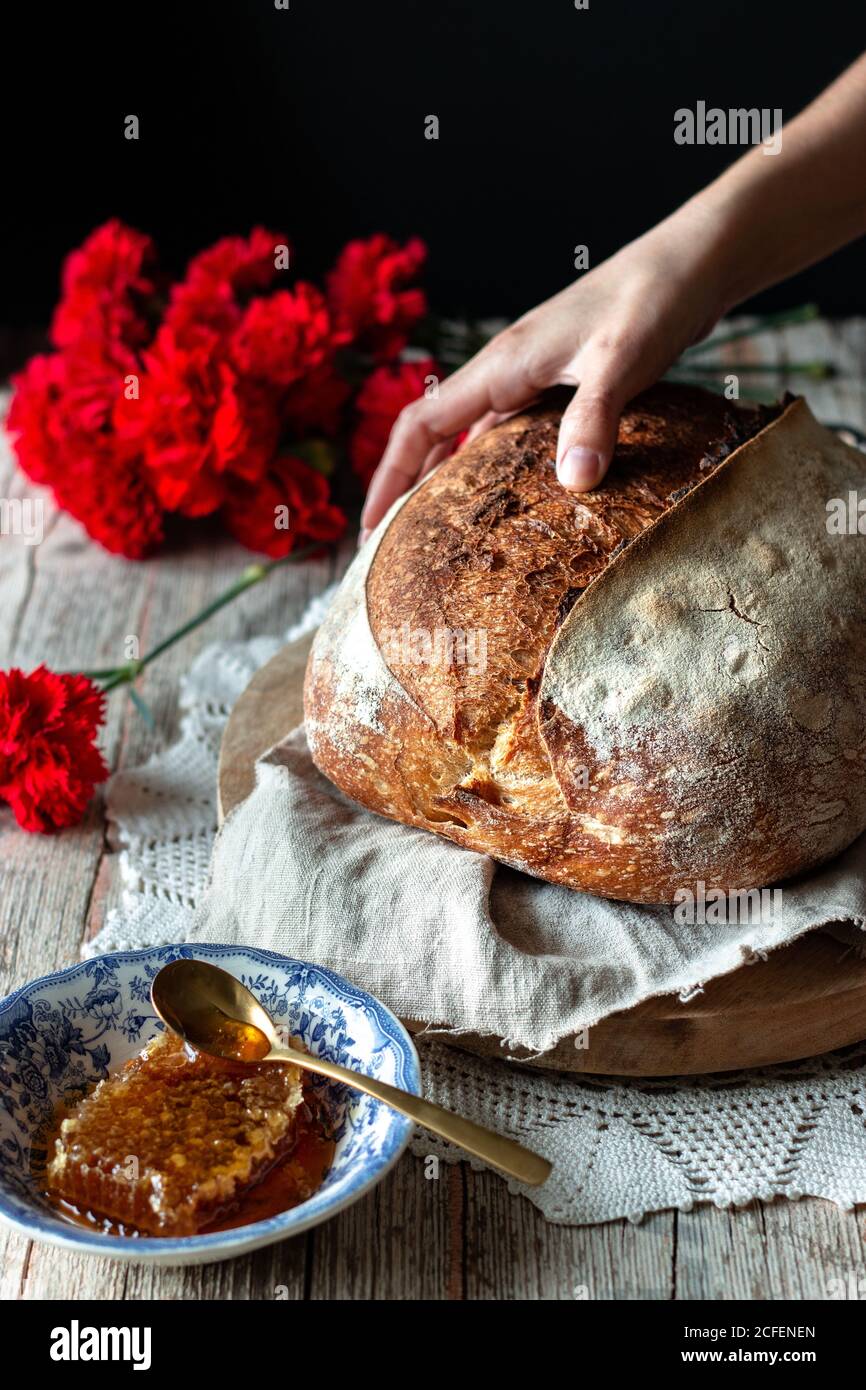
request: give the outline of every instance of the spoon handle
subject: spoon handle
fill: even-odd
[[[274,1045],[264,1060],[290,1062],[308,1071],[323,1075],[370,1095],[409,1117],[426,1128],[527,1185],[538,1186],[544,1183],[550,1174],[552,1166],[547,1160],[516,1142],[431,1102],[389,1084],[316,1056]]]

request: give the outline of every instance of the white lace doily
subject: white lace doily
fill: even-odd
[[[577,1079],[484,1060],[424,1038],[418,1040],[428,1097],[524,1141],[553,1160],[554,1174],[541,1190],[508,1185],[528,1196],[551,1222],[587,1224],[709,1202],[725,1207],[759,1198],[820,1196],[848,1209],[866,1198],[866,1043],[811,1061],[742,1074],[661,1082]],[[138,768],[116,774],[108,786],[108,809],[122,847],[123,903],[88,947],[88,954],[184,941],[206,876],[216,827],[216,785],[219,744],[230,709],[257,669],[283,645],[319,624],[330,598],[330,591],[314,601],[301,623],[281,637],[215,644],[203,652],[181,686],[182,723],[179,741]],[[411,1146],[416,1154],[455,1162],[464,1156],[420,1130]]]

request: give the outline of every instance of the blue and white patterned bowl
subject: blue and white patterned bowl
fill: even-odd
[[[232,946],[182,945],[100,956],[30,983],[0,1002],[0,1218],[22,1235],[79,1252],[163,1264],[191,1264],[233,1257],[301,1232],[344,1209],[375,1185],[396,1162],[409,1142],[413,1123],[370,1097],[321,1080],[321,1094],[337,1132],[334,1162],[320,1189],[306,1202],[272,1218],[224,1232],[186,1238],[120,1237],[92,1231],[62,1219],[44,1199],[31,1175],[31,1146],[35,1149],[58,1100],[104,1077],[136,1054],[162,1027],[150,1004],[150,983],[160,967],[180,956],[211,960],[243,981],[278,1023],[302,1040],[310,1051],[420,1094],[420,1067],[415,1047],[402,1025],[382,1003],[326,969],[266,951]]]

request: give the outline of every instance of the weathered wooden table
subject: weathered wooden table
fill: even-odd
[[[302,1299],[571,1299],[580,1284],[598,1299],[827,1299],[832,1280],[858,1278],[866,1290],[866,1212],[844,1213],[824,1202],[808,1199],[722,1211],[709,1207],[653,1215],[637,1226],[624,1220],[586,1229],[548,1225],[526,1199],[511,1197],[498,1177],[444,1166],[439,1181],[426,1180],[422,1162],[409,1154],[369,1197],[321,1228],[245,1258],[191,1269],[158,1269],[73,1257],[0,1231],[0,1293],[5,1299],[267,1299],[279,1295]],[[109,556],[87,541],[75,523],[46,509],[45,540],[36,547],[6,535],[0,541],[0,666],[30,669],[41,661],[60,669],[122,662],[125,637],[136,634],[144,651],[207,603],[250,561],[247,552],[214,536],[180,552],[137,565]],[[22,833],[6,810],[0,810],[0,994],[73,961],[119,895],[119,877],[101,806],[96,803],[82,826],[52,839]],[[146,672],[142,690],[158,721],[151,732],[121,691],[112,696],[103,746],[112,768],[138,764],[175,733],[178,678],[209,641],[283,632],[350,554],[346,546],[340,556],[279,571],[174,649]],[[838,324],[814,323],[729,349],[741,359],[780,361],[824,357],[835,362],[839,375],[829,382],[805,383],[793,377],[783,384],[806,393],[819,418],[866,427],[866,319]],[[0,452],[0,498],[33,494]]]

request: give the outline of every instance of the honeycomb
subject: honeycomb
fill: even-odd
[[[246,1193],[292,1150],[300,1124],[309,1120],[304,1103],[301,1069],[285,1064],[240,1064],[193,1052],[174,1034],[164,1033],[116,1075],[100,1083],[86,1097],[57,1116],[59,1124],[48,1141],[47,1195],[119,1226],[161,1236],[190,1236],[236,1208]]]

